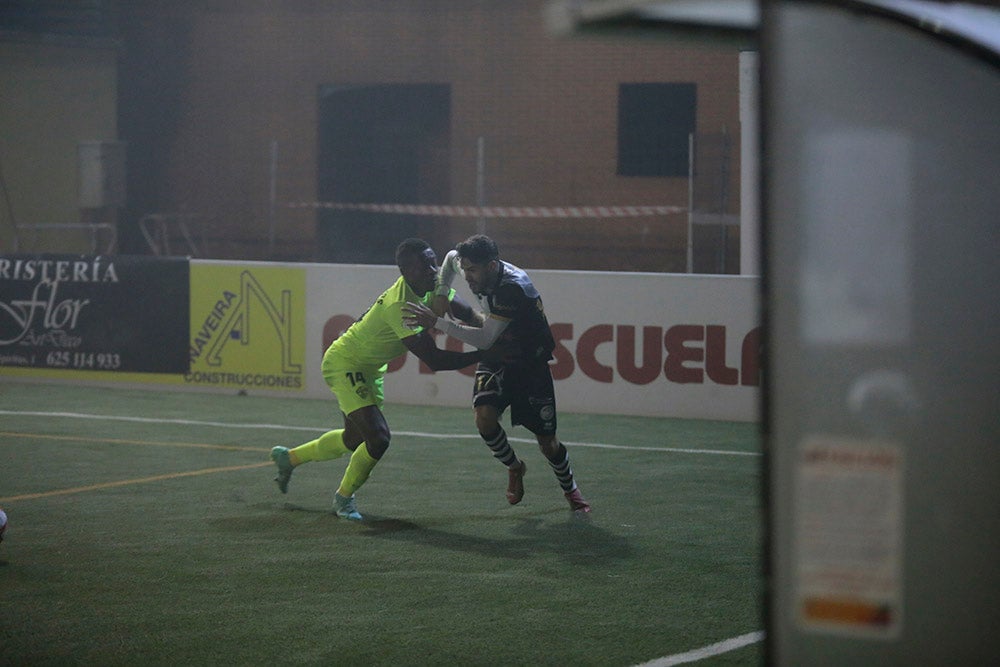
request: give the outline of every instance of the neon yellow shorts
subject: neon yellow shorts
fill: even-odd
[[[324,379],[337,399],[341,411],[347,416],[361,408],[373,405],[382,408],[384,398],[383,383],[387,365],[379,367],[360,367],[347,365],[334,355],[326,355],[323,360],[322,371]]]

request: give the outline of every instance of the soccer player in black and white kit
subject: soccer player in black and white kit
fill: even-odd
[[[511,505],[520,502],[524,494],[523,479],[527,466],[515,453],[499,420],[506,408],[511,407],[511,425],[523,425],[535,435],[541,451],[549,463],[574,513],[589,513],[591,509],[576,484],[566,448],[556,435],[557,419],[553,381],[549,365],[555,345],[539,293],[524,270],[500,259],[496,242],[484,235],[475,235],[460,243],[446,257],[441,266],[437,288],[438,294],[447,294],[456,273],[461,271],[482,309],[482,327],[466,326],[444,318],[438,318],[426,305],[413,303],[403,307],[408,324],[437,329],[480,349],[488,349],[498,340],[514,352],[505,362],[479,363],[476,370],[473,402],[477,429],[495,457],[508,468],[507,500]]]

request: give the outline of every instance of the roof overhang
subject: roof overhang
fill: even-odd
[[[648,34],[716,42],[720,41],[750,48],[757,42],[765,8],[777,0],[555,0],[548,5],[548,20],[550,29],[557,34]],[[797,0],[806,3],[838,6],[848,10],[882,16],[902,22],[946,40],[957,41],[995,55],[1000,53],[1000,10],[986,2],[940,2],[928,0]]]

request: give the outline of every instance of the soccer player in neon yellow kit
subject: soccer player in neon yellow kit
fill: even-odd
[[[365,482],[389,446],[391,433],[381,407],[383,403],[383,378],[389,361],[409,350],[435,371],[459,369],[498,354],[500,349],[490,353],[480,350],[461,352],[440,349],[426,329],[404,325],[401,307],[408,302],[431,303],[434,310],[443,314],[447,310],[464,322],[477,323],[477,316],[473,309],[450,289],[434,295],[438,268],[435,253],[424,240],[412,238],[401,242],[396,251],[396,262],[401,274],[394,284],[382,293],[365,314],[332,343],[325,353],[322,364],[323,376],[337,400],[344,419],[344,428],[330,431],[313,440],[294,448],[274,447],[270,455],[278,468],[277,483],[281,492],[285,494],[294,467],[310,461],[333,460],[350,453],[350,461],[335,495],[334,506],[337,516],[359,522],[363,517],[357,510],[355,493]]]

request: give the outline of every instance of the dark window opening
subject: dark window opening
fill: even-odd
[[[695,83],[634,83],[619,85],[618,123],[618,153],[617,174],[621,176],[687,177],[689,168],[689,136],[696,131],[697,92]]]
[[[318,195],[322,201],[340,203],[389,204],[395,203],[412,204],[441,203],[449,200],[448,156],[450,141],[450,87],[446,84],[374,84],[370,85],[323,85],[319,91]],[[355,210],[321,210],[318,215],[321,260],[340,263],[393,264],[395,247],[407,236],[421,236],[433,244],[428,227],[433,221],[418,216]]]

